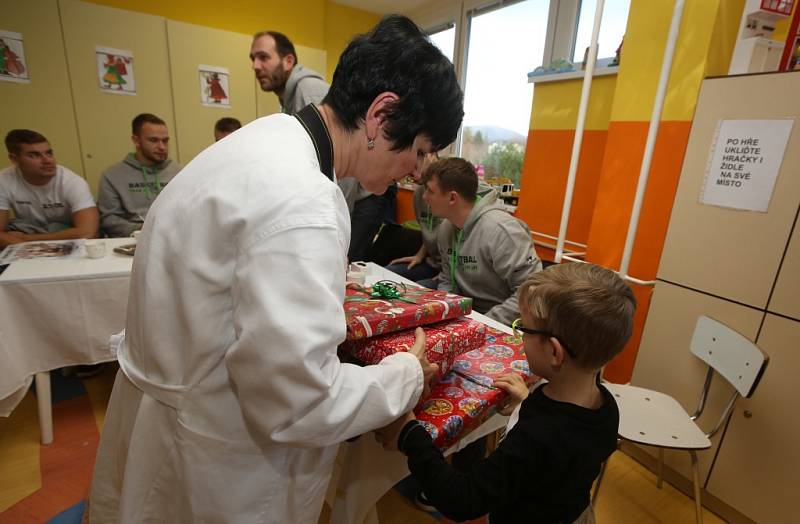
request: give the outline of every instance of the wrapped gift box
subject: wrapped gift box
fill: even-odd
[[[462,375],[470,377],[486,385],[491,385],[495,378],[513,372],[519,373],[528,380],[532,375],[524,352],[522,340],[487,326],[486,342],[481,348],[468,352],[460,356],[454,361],[452,369]]]
[[[370,296],[370,288],[359,289],[347,287],[344,307],[346,318],[348,340],[357,340],[422,326],[467,315],[472,311],[472,300],[443,291],[414,287],[400,288],[401,299],[377,298]]]
[[[497,411],[508,396],[506,392],[492,386],[494,378],[513,371],[521,374],[529,386],[538,381],[538,377],[531,374],[522,346],[522,341],[492,328],[487,328],[487,342],[482,348],[468,352],[456,359],[451,370],[432,390],[429,396],[421,401],[415,410],[415,415],[432,437],[434,444],[442,450],[447,449],[479,426]]]
[[[440,364],[439,378],[443,377],[451,368],[455,359],[461,355],[485,346],[487,326],[477,321],[467,318],[460,318],[422,327],[426,335],[426,351],[428,360],[432,363]],[[360,362],[366,364],[376,364],[386,357],[399,351],[409,351],[415,342],[415,335],[414,330],[407,330],[376,337],[345,342],[342,346],[343,350]]]
[[[433,388],[430,395],[416,407],[415,415],[429,433],[435,444],[441,450],[445,450],[476,428],[493,414],[507,395],[503,390],[481,385],[451,371]]]

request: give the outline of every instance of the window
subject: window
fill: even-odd
[[[518,187],[529,127],[533,88],[526,80],[527,73],[542,63],[550,0],[526,0],[498,8],[472,11],[469,16],[469,30],[465,92],[465,115],[462,129],[459,155],[469,160],[483,171],[487,178],[501,177],[510,179]]]
[[[450,23],[441,28],[436,28],[429,32],[428,35],[432,43],[437,46],[448,59],[453,63],[456,31],[455,24]]]
[[[606,0],[598,39],[598,60],[614,57],[625,33],[630,4],[630,0]],[[584,61],[584,55],[590,43],[593,26],[597,0],[581,0],[572,61],[576,63]]]

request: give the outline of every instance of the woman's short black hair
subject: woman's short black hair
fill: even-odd
[[[454,142],[463,117],[463,93],[458,83],[453,65],[410,19],[397,15],[389,15],[381,20],[369,33],[355,37],[342,54],[334,74],[330,89],[323,103],[331,107],[345,129],[354,131],[364,119],[369,106],[380,93],[393,92],[400,97],[386,116],[385,137],[393,142],[392,150],[403,150],[411,147],[416,136],[422,133],[430,138],[435,151],[441,149]]]

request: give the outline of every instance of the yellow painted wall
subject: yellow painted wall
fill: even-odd
[[[144,112],[152,113],[165,120],[171,132],[170,157],[176,159],[175,121],[173,110],[166,28],[163,19],[156,16],[114,9],[74,0],[59,0],[60,12],[79,134],[86,176],[93,191],[97,189],[102,172],[110,166],[120,161],[134,149],[131,139],[131,120],[137,115]],[[95,49],[97,45],[132,51],[136,96],[119,95],[100,91],[95,58]]]
[[[652,109],[675,0],[652,0],[640,1],[632,0],[631,6],[612,113],[612,121],[634,121],[649,120]],[[706,60],[720,0],[688,0],[685,7],[661,120],[691,120],[700,86],[705,73]]]
[[[366,32],[380,20],[380,15],[354,9],[326,0],[325,35],[324,46],[328,53],[328,61],[326,75],[330,82],[340,55],[355,34]]]
[[[711,39],[706,68],[706,76],[720,76],[727,75],[738,35],[739,25],[743,12],[745,0],[728,0],[720,3],[717,19]]]
[[[327,66],[319,71],[330,81],[339,56],[353,35],[367,31],[379,21],[380,16],[375,14],[334,3],[329,0],[297,0],[290,2],[275,0],[234,0],[223,3],[212,0],[86,0],[94,3],[139,12],[153,14],[172,20],[251,35],[262,30],[276,30],[284,33],[298,46],[327,51]],[[301,63],[307,63],[301,56]]]
[[[235,0],[224,2],[212,0],[88,0],[95,3],[128,10],[156,15],[173,20],[222,29],[251,35],[262,30],[275,30],[285,33],[296,44],[320,49],[324,49],[325,13],[325,0],[294,0],[290,2],[275,0]]]
[[[54,150],[58,162],[79,174],[83,174],[83,166],[80,153],[72,97],[67,69],[56,0],[1,0],[0,5],[0,29],[19,33],[23,35],[27,67],[31,83],[0,82],[0,99],[2,103],[0,114],[0,133],[3,139],[10,129],[27,128],[40,132],[48,138]],[[0,168],[10,165],[3,147]]]
[[[256,118],[256,85],[248,56],[251,39],[249,35],[167,20],[167,30],[169,42],[170,76],[172,86],[175,114],[178,158],[186,162],[214,142],[213,127],[218,118],[235,117],[245,125]],[[198,65],[222,67],[228,69],[229,88],[227,94],[229,98],[229,106],[209,107],[200,104],[199,79]]]
[[[557,82],[537,83],[534,87],[534,93],[531,113],[530,130],[537,130],[548,129],[552,130],[575,129],[583,78]],[[596,77],[592,83],[585,124],[586,130],[603,130],[608,128],[616,84],[616,75]]]

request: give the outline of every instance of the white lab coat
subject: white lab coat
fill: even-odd
[[[362,368],[338,362],[336,347],[346,337],[343,304],[350,217],[339,188],[321,174],[312,142],[294,117],[277,115],[257,120],[201,153],[162,192],[149,212],[139,243],[132,273],[126,331],[112,338],[121,370],[114,385],[96,463],[90,503],[91,522],[169,522],[316,523],[339,442],[382,426],[412,408],[422,391],[423,375],[415,356],[401,352],[374,366]]]

